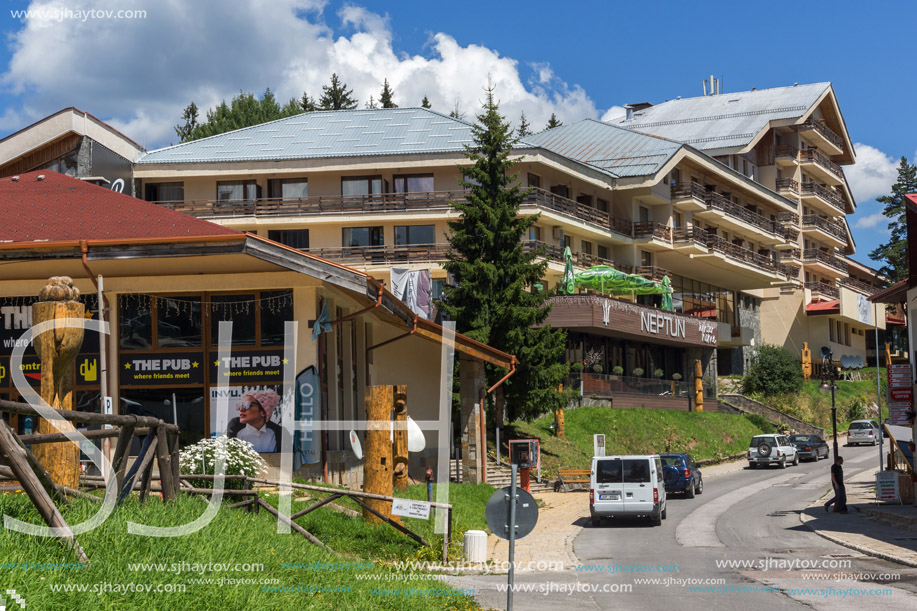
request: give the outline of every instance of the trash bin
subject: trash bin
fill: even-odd
[[[466,562],[475,563],[482,563],[486,562],[487,556],[487,535],[484,531],[476,530],[470,530],[465,532],[464,537],[464,557]]]

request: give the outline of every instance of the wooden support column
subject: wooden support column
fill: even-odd
[[[162,490],[162,497],[164,502],[172,501],[176,498],[177,494],[171,462],[171,456],[168,445],[167,434],[164,427],[156,427],[156,436],[157,454],[156,458]]]
[[[484,482],[484,464],[483,460],[485,448],[481,447],[481,441],[482,433],[481,429],[480,398],[485,389],[484,366],[483,362],[460,355],[459,376],[460,374],[461,428],[462,467],[462,482],[475,484]]]
[[[51,408],[73,410],[74,361],[82,344],[84,331],[81,327],[56,327],[33,338],[33,345],[41,360],[41,397]],[[51,277],[48,283],[39,293],[38,301],[32,305],[33,324],[70,318],[84,319],[84,305],[77,301],[79,293],[68,276]],[[34,455],[56,484],[74,488],[79,487],[79,447],[68,440],[64,443],[43,444],[35,447]],[[42,435],[58,432],[47,420],[39,417],[37,432]],[[64,426],[64,430],[76,430],[68,421]]]
[[[408,443],[408,432],[406,428],[400,429],[396,427],[393,432],[393,453],[394,489],[401,491],[406,490],[408,486],[409,458]],[[394,425],[406,425],[407,421],[406,390],[406,385],[395,386],[394,405]]]
[[[695,392],[695,411],[703,411],[703,372],[701,360],[697,359],[694,364]]]
[[[393,404],[393,386],[368,386],[365,398],[366,419],[368,423],[365,439],[364,491],[370,493],[392,497],[393,487],[393,467],[392,444],[390,440],[390,421]],[[371,523],[381,522],[378,515],[388,518],[391,514],[391,503],[371,498],[367,503],[375,512],[364,509],[363,514],[364,520]]]

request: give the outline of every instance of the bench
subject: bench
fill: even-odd
[[[562,487],[564,492],[569,492],[568,484],[589,484],[590,480],[591,470],[587,469],[583,470],[558,470],[558,480],[554,485],[554,491],[558,493]]]

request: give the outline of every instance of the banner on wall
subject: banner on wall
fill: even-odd
[[[428,320],[432,319],[432,302],[431,298],[432,284],[429,270],[412,270],[405,268],[391,268],[391,277],[392,293],[406,304],[412,311]]]
[[[277,385],[248,385],[227,387],[222,390],[218,387],[210,387],[210,426],[211,436],[218,436],[224,434],[231,438],[237,438],[251,443],[258,453],[275,453],[281,451],[283,430],[282,425],[284,415],[291,413],[291,397],[284,399],[282,383]],[[219,407],[220,392],[227,392],[227,410],[221,413]]]
[[[296,405],[295,422],[313,422],[321,404],[321,389],[319,377],[315,366],[310,366],[301,372],[296,379]],[[319,431],[305,431],[297,430],[294,435],[293,451],[294,455],[294,472],[304,464],[318,464],[321,459],[321,439]]]
[[[203,374],[205,366],[203,352],[190,352],[186,353],[148,354],[121,354],[119,361],[120,382],[122,386],[138,385],[149,386],[163,385],[165,386],[191,384],[202,384],[204,380]],[[86,373],[91,373],[91,362],[84,367],[81,359],[81,366]]]
[[[253,384],[278,381],[282,380],[284,360],[283,352],[275,350],[271,351],[259,350],[238,351],[234,350],[227,359],[225,374],[229,377],[228,384],[240,384],[244,383]],[[210,371],[210,382],[217,382],[219,374],[219,358],[211,352]]]

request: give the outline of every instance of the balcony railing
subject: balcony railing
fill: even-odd
[[[719,236],[708,234],[707,246],[715,251],[725,255],[730,258],[746,263],[763,270],[771,272],[779,272],[786,276],[789,270],[780,270],[777,265],[770,257],[754,252],[747,248],[734,244]]]
[[[652,280],[660,281],[667,276],[671,279],[672,273],[670,270],[652,265],[654,266],[638,266],[635,268],[633,273]]]
[[[833,236],[843,241],[846,241],[846,230],[842,224],[838,222],[826,219],[817,215],[806,215],[802,217],[802,228],[814,228]]]
[[[691,242],[706,247],[708,238],[708,233],[702,229],[694,227],[689,229],[679,229],[674,231],[673,236],[673,241],[676,243],[687,243]]]
[[[796,160],[798,156],[798,149],[791,145],[782,144],[775,147],[775,152],[774,154],[776,158],[791,158],[794,160]]]
[[[761,229],[765,232],[786,237],[786,232],[774,221],[770,220],[731,201],[725,196],[716,192],[707,192],[706,198],[709,208],[718,210],[729,216]]]
[[[799,191],[799,184],[796,180],[787,178],[783,178],[776,181],[776,187],[778,192],[788,191],[794,194],[798,195]]]
[[[798,158],[799,162],[813,162],[827,170],[839,178],[843,179],[844,175],[840,166],[829,159],[815,148],[808,148],[799,151]]]
[[[805,282],[805,288],[810,290],[812,293],[833,299],[839,299],[839,289],[833,286],[831,286],[822,282]]]
[[[803,183],[801,187],[801,195],[805,196],[809,195],[813,195],[818,197],[836,209],[841,213],[845,212],[844,200],[838,193],[819,184],[811,183]]]
[[[564,247],[548,244],[541,241],[529,240],[523,242],[524,251],[528,253],[541,250],[543,256],[549,260],[555,262],[564,263]],[[633,267],[624,265],[617,265],[611,260],[586,253],[573,253],[572,258],[575,267],[587,268],[598,265],[606,265],[613,266],[619,270],[627,273],[631,273]]]
[[[679,199],[693,198],[701,201],[706,201],[706,189],[700,184],[692,181],[673,184],[671,187],[671,196],[672,200]]]
[[[343,247],[317,248],[304,249],[304,252],[327,259],[347,264],[378,265],[397,263],[436,263],[444,261],[449,250],[449,244],[419,244],[418,245]]]
[[[810,118],[805,123],[800,126],[801,130],[811,129],[817,132],[827,140],[833,144],[838,148],[842,150],[844,149],[844,142],[842,137],[829,128],[822,122]]]
[[[527,204],[560,212],[628,237],[633,235],[632,222],[614,217],[609,213],[580,202],[563,197],[539,188],[533,188],[523,202],[523,206]]]
[[[818,249],[807,249],[803,251],[803,263],[820,263],[846,274],[848,271],[848,264],[842,260],[830,254]]]
[[[661,239],[667,241],[671,241],[672,237],[672,231],[670,227],[658,223],[648,222],[641,222],[637,223],[633,223],[633,238],[642,238],[651,237]]]
[[[787,250],[780,251],[779,258],[780,262],[784,264],[798,264],[801,259],[801,253],[800,249],[789,249]]]
[[[839,280],[840,284],[865,295],[870,295],[881,290],[881,287],[877,287],[868,283],[849,277],[847,278],[843,278]]]

